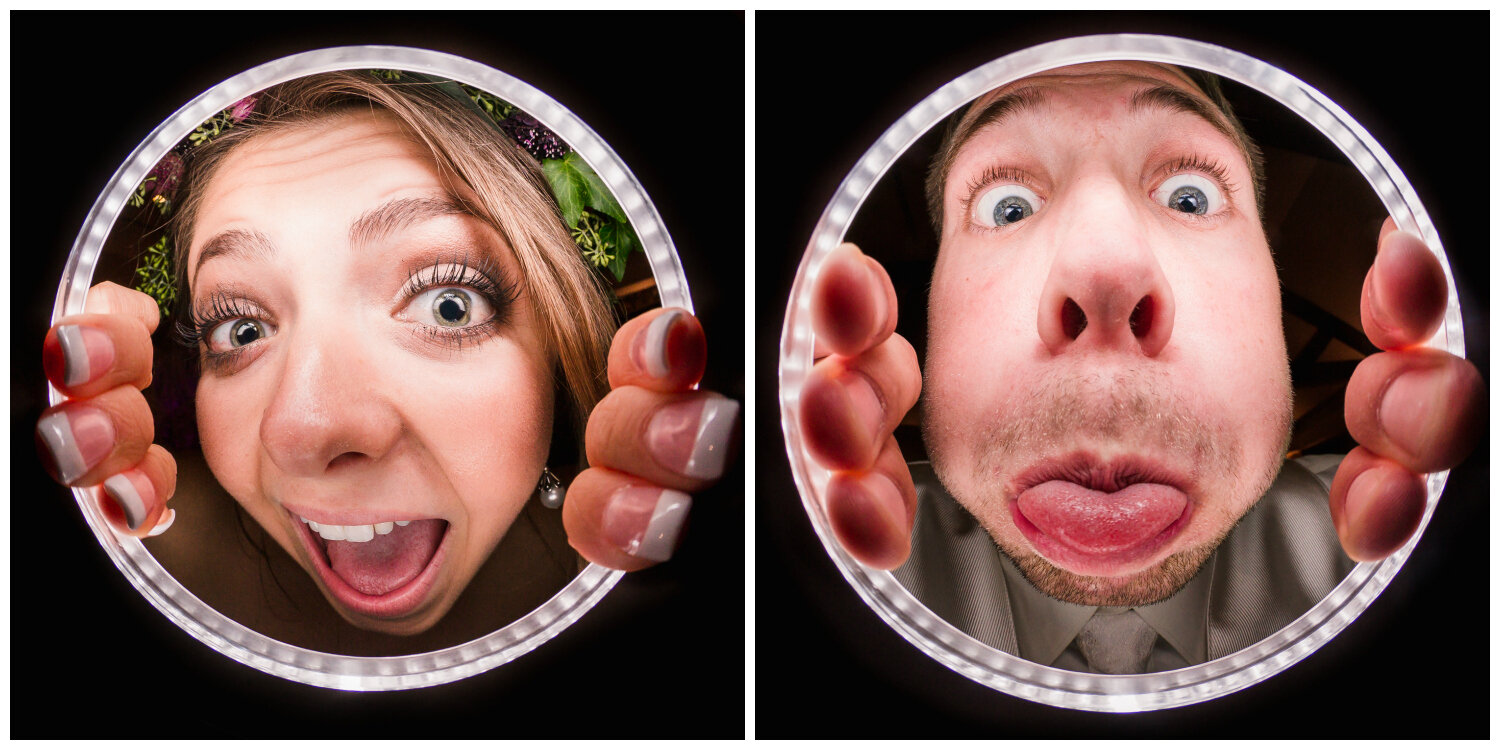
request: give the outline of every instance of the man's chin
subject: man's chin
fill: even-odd
[[[1142,571],[1117,577],[1079,574],[1061,567],[1028,550],[1024,555],[1018,555],[1001,548],[1031,584],[1043,594],[1064,602],[1087,606],[1112,607],[1136,607],[1158,603],[1174,595],[1196,576],[1218,545],[1209,544],[1172,553],[1160,562]]]

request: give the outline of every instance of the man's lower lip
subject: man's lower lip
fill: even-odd
[[[1056,565],[1075,574],[1104,577],[1115,577],[1129,575],[1144,569],[1186,528],[1193,513],[1191,501],[1177,520],[1152,538],[1132,547],[1100,553],[1073,546],[1044,532],[1026,518],[1013,499],[1009,504],[1013,522],[1041,556]]]
[[[414,611],[426,602],[444,562],[452,530],[451,523],[444,532],[442,540],[425,568],[414,579],[386,594],[375,596],[362,593],[353,588],[331,569],[323,549],[313,537],[313,533],[307,525],[294,517],[293,519],[318,575],[322,580],[328,592],[340,603],[359,614],[382,619],[397,619]]]

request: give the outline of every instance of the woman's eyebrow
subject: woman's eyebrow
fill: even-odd
[[[202,266],[209,260],[222,257],[238,257],[249,260],[256,260],[268,258],[276,252],[274,244],[266,235],[252,230],[232,229],[218,233],[205,244],[193,268],[193,277],[197,276]]]
[[[410,197],[391,200],[363,214],[351,224],[349,234],[351,246],[371,244],[402,229],[432,218],[451,215],[473,216],[474,213],[449,196],[436,197]]]

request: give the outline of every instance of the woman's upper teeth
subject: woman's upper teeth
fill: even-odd
[[[368,542],[378,535],[389,534],[395,526],[407,526],[411,521],[389,521],[371,525],[341,526],[314,522],[298,516],[306,524],[316,533],[326,540],[335,541]]]

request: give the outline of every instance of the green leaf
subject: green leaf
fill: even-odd
[[[587,206],[624,224],[628,220],[623,210],[609,189],[602,180],[586,162],[574,152],[570,152],[564,158],[575,165],[582,176],[588,187],[588,197]]]
[[[576,167],[576,163],[566,157],[562,159],[542,159],[542,169],[561,210],[565,225],[571,229],[576,227],[587,202],[589,188],[585,177]],[[568,157],[574,156],[570,153]]]

